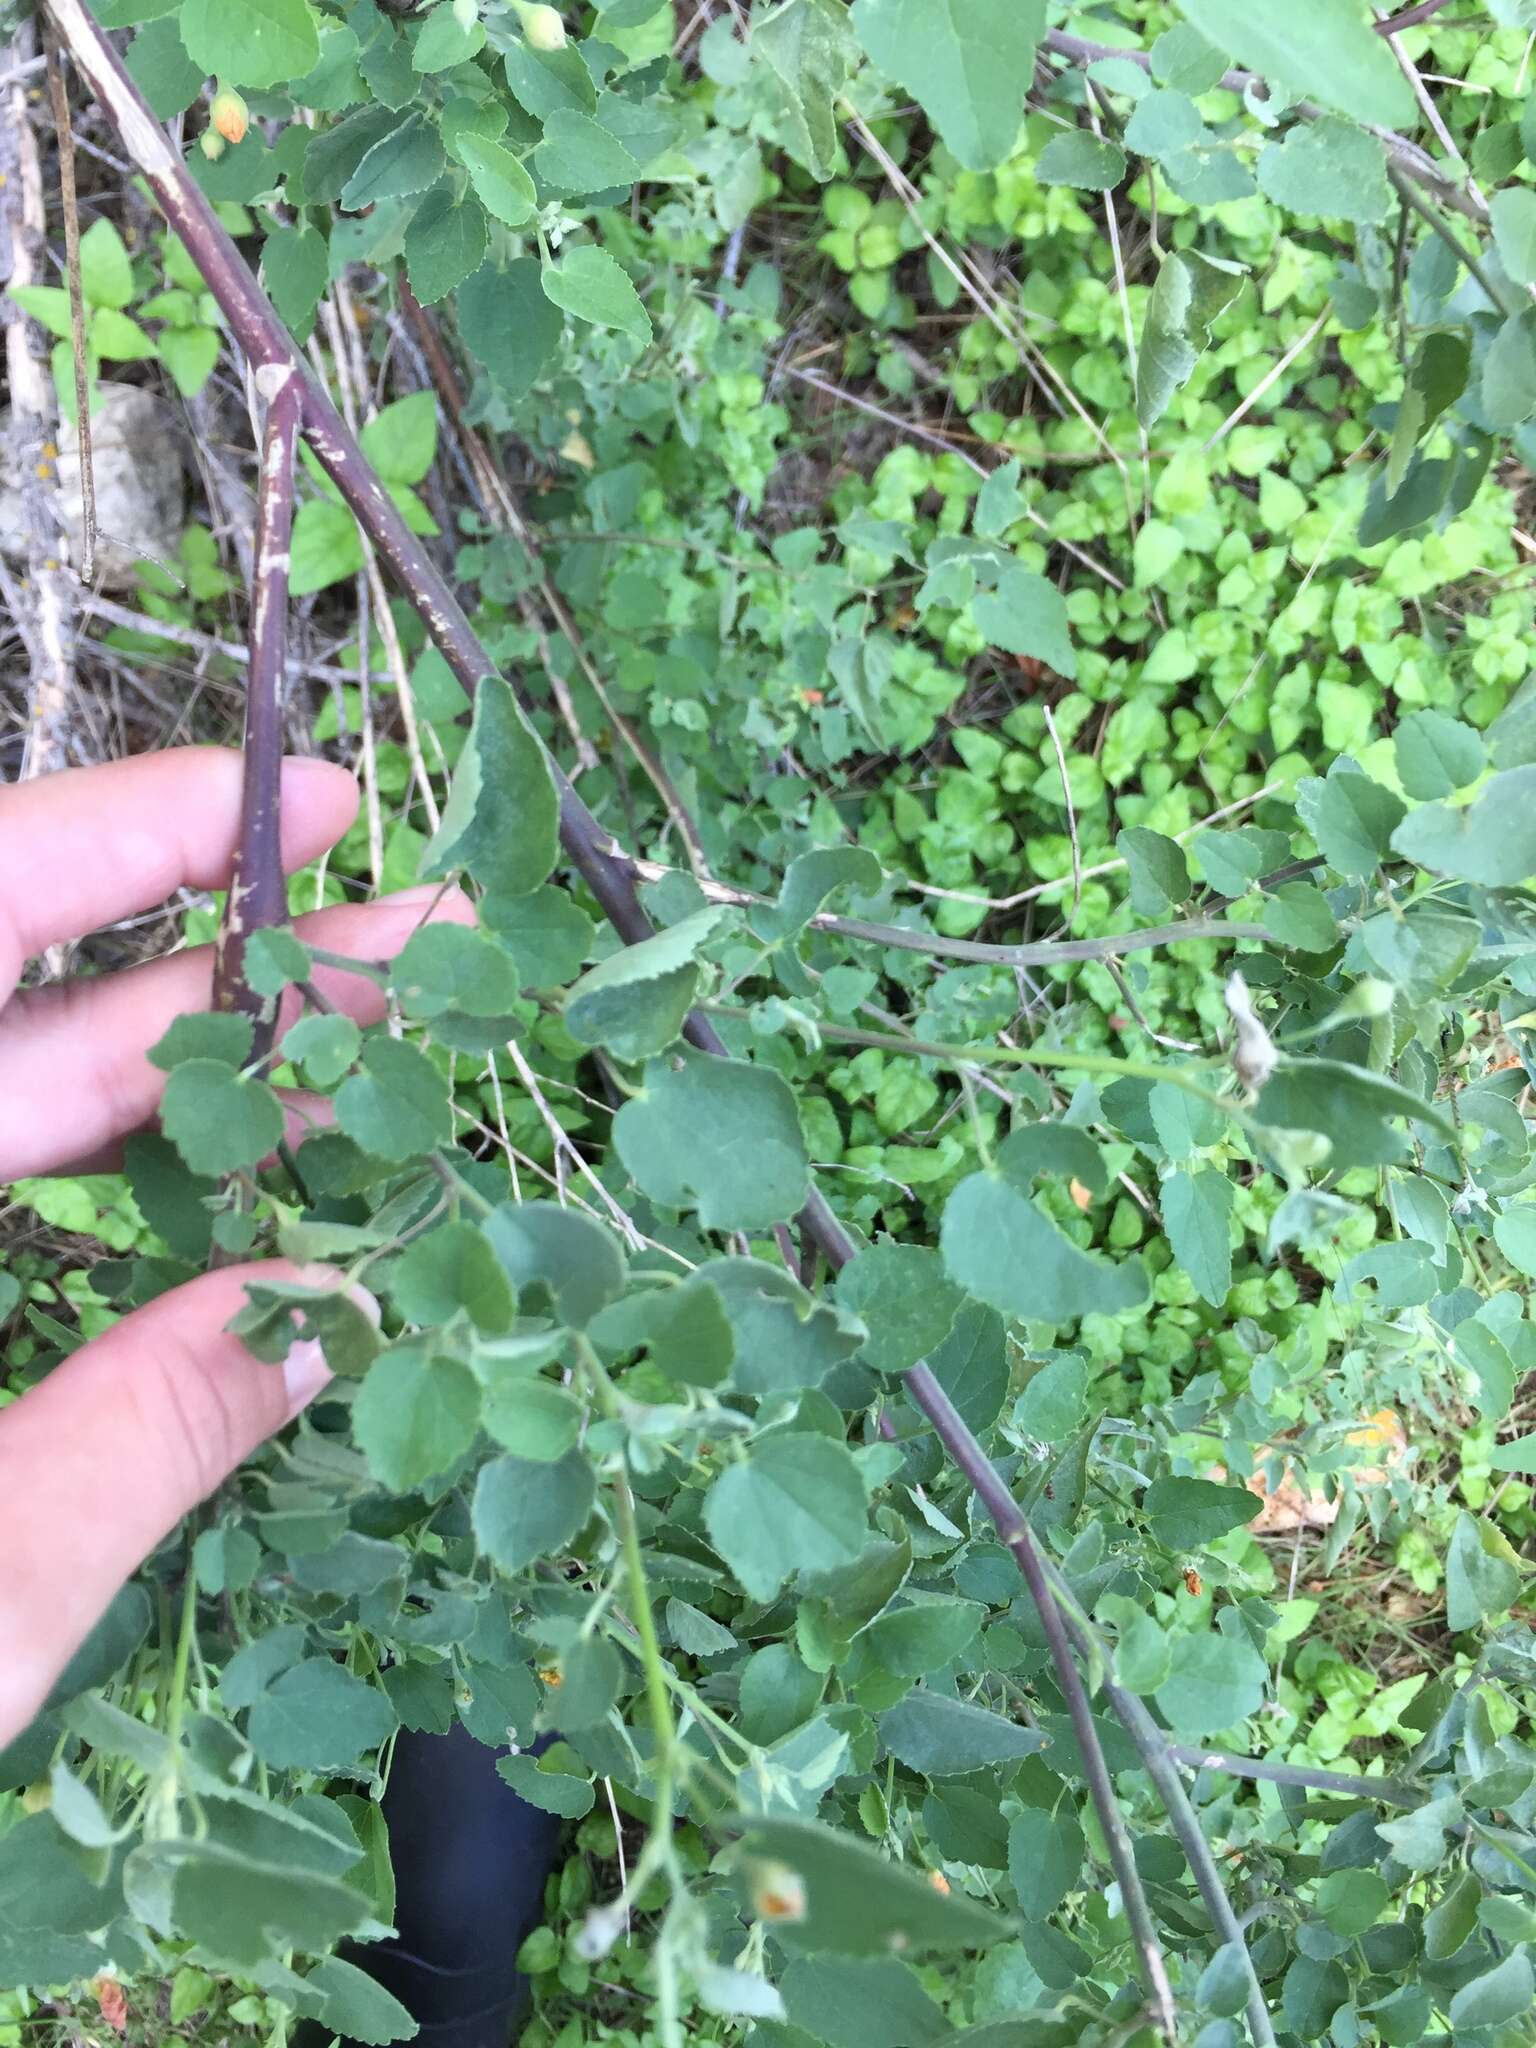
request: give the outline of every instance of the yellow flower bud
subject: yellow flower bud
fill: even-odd
[[[223,154],[227,146],[224,138],[213,129],[206,129],[198,140],[203,154],[211,161],[217,161]]]
[[[514,0],[515,8],[528,44],[537,51],[553,51],[564,47],[567,39],[563,20],[555,7],[545,4],[537,4],[537,0]]]
[[[227,143],[237,145],[245,138],[249,123],[248,107],[240,94],[228,87],[221,86],[210,104],[210,122],[213,129]]]

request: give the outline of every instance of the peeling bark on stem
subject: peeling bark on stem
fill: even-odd
[[[294,461],[302,410],[302,388],[293,367],[279,363],[257,369],[256,385],[268,401],[259,478],[254,572],[250,599],[248,675],[240,836],[215,962],[214,1008],[250,1016],[255,1030],[254,1056],[261,1060],[270,1050],[276,1022],[276,1002],[251,990],[243,970],[248,935],[287,919],[287,895],[281,855],[282,698],[287,656],[289,555],[294,502]]]

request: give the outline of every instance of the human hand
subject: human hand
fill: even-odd
[[[135,1567],[252,1449],[301,1410],[330,1376],[314,1342],[297,1343],[280,1370],[257,1362],[226,1329],[251,1277],[306,1277],[277,1261],[213,1271],[129,1314],[0,1413],[0,1747],[25,1728],[74,1651]],[[11,994],[29,957],[160,903],[179,887],[226,886],[239,828],[240,760],[234,752],[187,748],[59,775],[0,791],[0,1004],[0,1106],[0,1184],[31,1174],[108,1172],[119,1162],[121,1139],[152,1121],[165,1077],[144,1056],[179,1014],[209,1007],[213,949],[186,950],[123,972]],[[331,906],[295,921],[300,936],[330,952],[371,959],[392,957],[426,916],[471,921],[467,899],[429,886],[367,904]],[[347,830],[358,804],[357,784],[342,768],[312,759],[288,759],[283,772],[283,855],[288,871],[310,862]],[[382,1016],[385,997],[371,980],[317,967],[314,979],[329,1001],[364,1025]],[[302,1103],[293,1104],[294,1137],[306,1127]]]

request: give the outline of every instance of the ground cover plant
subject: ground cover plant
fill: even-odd
[[[808,0],[695,6],[50,0],[14,40],[13,119],[49,43],[79,136],[76,255],[11,287],[9,317],[48,337],[61,416],[126,374],[177,397],[215,457],[176,562],[143,562],[129,604],[90,595],[37,548],[15,602],[35,736],[49,605],[80,618],[72,688],[144,740],[225,735],[243,697],[250,799],[215,1008],[172,1029],[160,1129],[130,1141],[123,1174],[13,1186],[0,1294],[13,1396],[109,1323],[220,1259],[271,1253],[333,1264],[380,1303],[377,1325],[340,1291],[257,1285],[237,1327],[264,1359],[315,1331],[338,1378],[127,1586],[37,1721],[0,1758],[0,2041],[287,2039],[302,2016],[357,2039],[406,2038],[410,2018],[333,1948],[388,1928],[394,1892],[379,1802],[397,1729],[469,1728],[520,1794],[572,1824],[528,1967],[532,2043],[920,2044],[1525,2042],[1536,1997],[1536,1640],[1527,1621],[1536,1209],[1527,1106],[1536,982],[1527,461],[1536,406],[1536,154],[1528,0],[1373,10],[1346,0],[1065,8],[1032,0]],[[424,927],[387,969],[388,1024],[365,1034],[321,1002],[292,911],[459,876],[479,925]],[[285,883],[273,863],[276,759],[286,743],[357,761],[364,815],[323,871]],[[330,1098],[332,1122],[276,1154],[282,1084]],[[228,475],[254,475],[260,423],[261,517],[229,508]],[[210,937],[221,909],[191,902],[175,932]]]

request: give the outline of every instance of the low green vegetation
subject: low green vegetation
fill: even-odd
[[[62,2043],[107,1975],[128,1987],[127,2041],[286,2040],[295,2013],[387,2040],[405,2019],[327,1952],[392,1905],[378,1796],[398,1726],[516,1741],[502,1775],[572,1828],[523,1963],[535,1982],[529,2048],[1133,2044],[1525,2042],[1536,2002],[1536,1641],[1529,1626],[1536,1212],[1528,1108],[1536,995],[1529,475],[1536,401],[1536,181],[1527,0],[1439,10],[1388,38],[1352,0],[1056,8],[1005,0],[794,0],[710,11],[631,0],[567,11],[561,48],[538,7],[305,7],[146,9],[109,0],[155,113],[199,127],[205,73],[245,92],[247,139],[188,160],[291,327],[339,380],[354,341],[379,399],[361,439],[407,523],[447,560],[491,660],[471,724],[457,679],[405,601],[357,647],[364,541],[318,464],[303,469],[292,587],[375,678],[314,693],[312,740],[368,764],[370,808],[292,907],[466,874],[481,930],[422,932],[389,981],[398,1039],[309,1013],[259,1073],[235,1019],[189,1019],[166,1047],[165,1136],[133,1141],[124,1174],[16,1184],[1,1295],[12,1389],[224,1247],[333,1260],[383,1301],[380,1331],[341,1301],[257,1288],[242,1326],[262,1357],[316,1327],[339,1389],[121,1596],[79,1690],[0,1756],[0,2043]],[[214,376],[217,309],[173,234],[122,235],[104,213],[85,238],[89,340],[101,375],[152,362],[186,395]],[[913,1389],[929,1372],[1027,1517],[1092,1702],[1088,1747],[1040,1609]],[[221,631],[235,582],[208,519],[106,638],[129,659],[176,655],[153,627]],[[624,947],[559,848],[545,749],[631,854],[658,938]],[[333,1095],[336,1123],[268,1173],[272,1082]],[[186,1588],[189,1738],[168,1738],[154,1680]],[[1098,1748],[1161,1963],[1149,1971],[1091,1777]],[[800,1218],[814,1184],[852,1243],[839,1273]],[[253,968],[275,989],[309,980],[308,952],[274,936]],[[438,335],[465,393],[461,426],[433,393],[423,335]],[[725,1064],[683,1042],[696,1003],[726,1041]],[[65,338],[63,292],[27,304]]]

